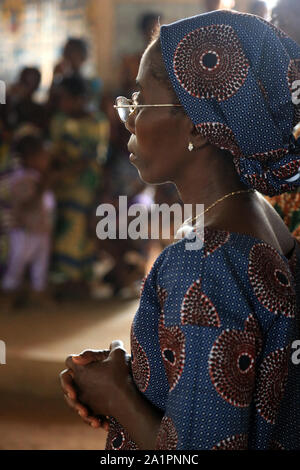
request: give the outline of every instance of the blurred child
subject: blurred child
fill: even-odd
[[[45,107],[44,105],[36,102],[35,95],[40,86],[41,76],[39,69],[32,67],[24,67],[21,71],[15,83],[8,89],[6,106],[0,107],[0,114],[4,123],[6,132],[13,134],[21,125],[29,123],[42,130],[45,131],[47,123],[47,119]]]
[[[55,204],[52,192],[47,189],[47,173],[49,166],[49,154],[41,137],[37,135],[26,135],[17,141],[15,148],[20,160],[20,167],[11,172],[9,178],[11,209],[11,226],[9,232],[9,251],[7,265],[2,281],[2,289],[11,300],[22,286],[26,269],[29,268],[32,289],[38,296],[46,291],[52,227],[53,213]]]
[[[53,118],[51,126],[51,134],[54,150],[54,161],[56,176],[55,192],[57,201],[57,221],[54,240],[54,271],[56,282],[61,282],[63,286],[59,295],[62,297],[70,295],[73,297],[81,292],[85,294],[89,291],[89,282],[92,277],[92,270],[96,252],[96,227],[90,228],[91,215],[96,206],[96,193],[102,179],[102,166],[105,161],[109,137],[109,122],[103,113],[88,113],[87,108],[87,98],[85,81],[77,75],[62,79],[61,83],[60,106],[61,112]]]
[[[80,74],[82,67],[88,58],[88,46],[85,40],[81,38],[72,37],[68,39],[64,46],[63,50],[63,54],[61,59],[59,63],[55,66],[53,74],[54,82],[57,78],[61,79],[67,76],[70,76],[74,74]]]

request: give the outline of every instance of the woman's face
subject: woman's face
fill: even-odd
[[[191,130],[193,125],[188,116],[183,113],[180,108],[152,108],[137,108],[136,112],[130,115],[125,127],[132,133],[127,147],[131,153],[130,158],[131,163],[138,169],[141,178],[145,183],[157,184],[169,181],[176,182],[177,178],[181,176],[190,153],[187,149]],[[171,93],[163,83],[153,77],[150,70],[151,61],[147,50],[141,61],[137,78],[137,89],[138,93],[137,104],[141,105],[160,104],[174,104],[174,98]]]

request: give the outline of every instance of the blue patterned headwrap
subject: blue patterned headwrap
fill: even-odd
[[[300,185],[300,142],[293,137],[292,130],[300,120],[300,109],[299,100],[292,99],[294,82],[300,79],[300,47],[282,31],[257,16],[230,11],[217,11],[184,19],[171,24],[162,26],[160,36],[164,62],[173,87],[186,112],[198,130],[212,145],[231,151],[236,169],[244,184],[270,196],[292,190]]]

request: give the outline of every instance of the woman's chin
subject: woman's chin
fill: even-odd
[[[140,158],[133,154],[130,154],[129,159],[131,163],[135,166],[138,172],[140,178],[145,184],[149,184],[153,185],[162,184],[169,182],[169,178],[167,177],[163,177],[160,173],[160,175],[154,172],[153,173],[153,168],[152,164],[148,165],[143,164],[143,162]]]
[[[155,185],[164,184],[169,182],[167,178],[163,178],[160,176],[151,174],[144,170],[139,168],[137,168],[138,170],[139,176],[142,181],[146,184]]]

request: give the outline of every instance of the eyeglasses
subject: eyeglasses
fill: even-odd
[[[126,123],[130,115],[135,112],[137,108],[160,107],[182,107],[182,104],[164,104],[142,105],[137,105],[136,100],[139,92],[134,92],[131,100],[123,96],[117,97],[115,103],[114,107],[117,111],[120,119],[123,123]]]

